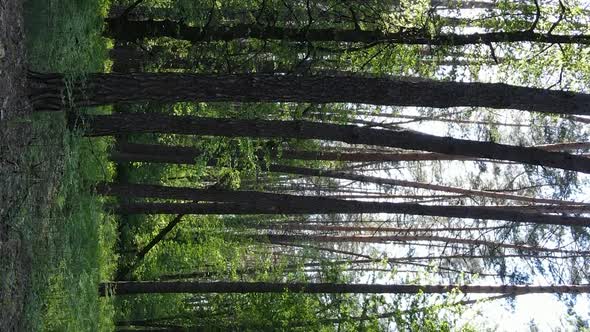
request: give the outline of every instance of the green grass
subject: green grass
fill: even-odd
[[[102,280],[110,279],[116,268],[114,245],[117,236],[115,222],[112,217],[103,213],[101,199],[91,194],[91,186],[97,180],[105,180],[112,177],[113,171],[107,167],[106,152],[110,143],[107,139],[91,140],[67,129],[64,113],[36,114],[22,121],[30,126],[32,141],[23,157],[27,168],[20,184],[27,189],[18,211],[11,217],[16,229],[26,244],[25,249],[32,268],[29,286],[25,295],[25,314],[24,331],[113,331],[112,318],[114,314],[112,299],[98,298],[97,285]],[[107,57],[107,42],[100,37],[101,19],[109,5],[103,0],[28,0],[25,4],[25,23],[27,31],[27,56],[30,69],[36,71],[65,73],[69,77],[79,77],[89,72],[104,71]]]
[[[50,331],[112,331],[112,304],[109,299],[99,299],[97,293],[97,285],[102,280],[110,279],[115,267],[113,247],[116,237],[116,231],[113,220],[102,212],[102,205],[100,199],[90,194],[91,179],[106,179],[113,173],[100,167],[106,163],[97,156],[105,156],[106,142],[83,139],[74,133],[65,133],[62,148],[64,147],[63,172],[55,198],[50,204],[49,211],[51,222],[46,238],[51,244],[45,255],[36,255],[34,267],[40,279],[34,284],[34,288],[41,290],[42,305],[34,315],[42,316],[31,320],[41,323],[40,329]]]

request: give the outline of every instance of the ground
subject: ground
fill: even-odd
[[[27,133],[27,124],[14,119],[22,118],[24,114],[28,112],[23,102],[25,94],[25,78],[24,29],[22,15],[22,0],[0,0],[0,182],[0,313],[0,331],[14,331],[18,330],[23,312],[24,298],[31,267],[23,246],[23,240],[11,222],[15,220],[10,216],[19,208],[18,204],[26,193],[23,182],[21,169],[24,165],[22,160],[24,144],[28,140]]]
[[[117,237],[114,219],[102,212],[102,199],[92,194],[93,182],[108,180],[112,173],[108,166],[106,151],[110,143],[105,139],[89,139],[82,136],[79,130],[67,130],[64,112],[35,113],[27,107],[26,70],[64,73],[70,80],[90,72],[103,72],[107,66],[107,40],[101,37],[102,20],[108,8],[108,0],[0,0],[0,105],[2,112],[0,123],[0,331],[110,331],[114,329],[112,299],[99,298],[97,290],[100,280],[111,280],[117,263],[113,248]],[[93,112],[108,112],[108,109],[87,109],[74,111]]]
[[[22,15],[22,0],[0,0],[0,74],[2,78],[0,81],[0,107],[1,113],[0,118],[4,121],[13,116],[25,110],[22,104],[23,96],[25,85],[24,75],[25,71],[25,52],[24,29]]]

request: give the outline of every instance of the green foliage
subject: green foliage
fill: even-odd
[[[27,34],[26,42],[28,53],[28,61],[33,70],[48,72],[61,72],[71,76],[78,76],[91,71],[104,71],[106,56],[106,42],[101,36],[102,17],[106,15],[109,5],[109,0],[97,0],[93,1],[79,0],[66,1],[62,0],[43,1],[39,0],[26,1],[25,9]]]
[[[21,227],[32,246],[32,258],[33,274],[31,290],[35,296],[30,296],[26,307],[29,328],[50,331],[109,331],[112,327],[112,302],[108,299],[99,299],[96,295],[96,288],[101,279],[110,278],[115,266],[113,247],[116,236],[114,220],[104,214],[101,200],[91,194],[91,183],[98,178],[105,179],[104,169],[96,161],[94,154],[104,155],[106,144],[99,142],[90,143],[76,134],[53,130],[44,127],[56,120],[49,118],[39,118],[35,120],[45,133],[52,137],[62,134],[64,140],[30,153],[53,166],[60,162],[58,171],[53,169],[55,185],[47,195],[49,206],[39,206],[42,210],[38,212],[25,211],[29,206],[23,204],[24,223]],[[40,226],[32,213],[40,213],[43,219]],[[112,176],[107,172],[106,178]]]
[[[451,293],[448,297],[440,301],[433,303],[433,299],[423,294],[418,294],[411,297],[401,298],[392,305],[395,313],[394,317],[397,329],[401,331],[458,331],[469,332],[476,331],[470,324],[460,325],[458,319],[464,309],[462,305],[456,304],[457,293]],[[407,308],[401,308],[399,303],[407,303]]]
[[[20,213],[15,219],[27,243],[32,267],[30,287],[26,296],[26,315],[25,330],[60,331],[111,331],[114,311],[111,299],[98,299],[96,292],[99,281],[110,278],[115,268],[116,260],[113,246],[116,239],[116,227],[113,219],[103,212],[102,200],[91,194],[94,181],[108,179],[113,175],[106,162],[106,151],[110,142],[104,139],[91,141],[67,130],[64,117],[57,114],[35,114],[29,119],[33,125],[33,144],[29,146],[27,153],[29,163],[42,166],[32,170],[29,176],[33,184],[29,195],[22,204]],[[32,0],[25,3],[26,41],[30,69],[38,71],[63,72],[69,77],[81,76],[88,72],[105,70],[106,41],[101,38],[101,16],[106,14],[108,1],[40,1]]]
[[[483,45],[463,47],[396,45],[382,42],[371,46],[331,42],[297,43],[285,41],[237,40],[194,44],[162,37],[127,45],[146,57],[139,66],[142,70],[230,74],[249,72],[346,75],[350,74],[407,76],[448,80],[493,78],[503,81],[536,86],[586,89],[575,82],[587,82],[590,71],[587,50],[574,45]],[[214,329],[257,330],[377,331],[386,329],[391,322],[397,330],[422,331],[454,331],[463,311],[448,298],[441,301],[423,295],[396,298],[392,304],[381,296],[285,294],[165,295],[133,296],[115,299],[116,319],[121,322],[140,320]],[[52,249],[60,253],[55,257],[46,257],[41,275],[49,280],[42,296],[48,302],[43,310],[45,330],[107,329],[109,315],[113,315],[111,299],[96,301],[96,283],[101,279],[112,279],[115,266],[113,245],[116,233],[113,217],[101,213],[101,201],[87,194],[93,181],[111,178],[115,169],[104,160],[112,142],[82,139],[64,134],[66,138],[60,148],[66,156],[51,216],[66,220],[49,229]],[[534,20],[535,6],[498,1],[498,14],[473,20],[436,17],[429,7],[430,1],[398,1],[399,10],[392,11],[389,1],[344,2],[340,1],[239,1],[145,0],[136,10],[134,15],[173,20],[196,26],[233,25],[239,23],[292,27],[376,30],[392,32],[411,31],[426,35],[459,31],[468,26],[487,31],[526,30]],[[257,243],[240,233],[239,224],[262,225],[270,221],[258,218],[187,217],[137,265],[132,277],[139,280],[164,278],[176,273],[193,273],[206,280],[235,280],[353,282],[354,278],[344,272],[346,265],[323,264],[316,276],[304,271],[305,258],[320,256],[303,250],[304,256],[292,259],[276,258],[265,243]],[[214,137],[196,138],[180,135],[132,135],[127,138],[132,142],[189,146],[203,151],[193,165],[172,165],[141,163],[116,166],[118,181],[223,189],[258,188],[264,167],[281,156],[283,149],[321,150],[326,147],[315,141],[277,140]],[[86,71],[103,71],[107,42],[100,37],[100,14],[106,14],[106,2],[78,1],[51,1],[47,7],[39,1],[29,3],[29,14],[44,16],[29,27],[31,63],[36,70],[65,72],[69,77],[82,76]],[[355,117],[355,105],[338,105],[202,103],[152,104],[117,106],[123,112],[164,112],[172,114],[247,119],[305,119],[346,123]],[[119,219],[121,265],[136,262],[135,253],[146,245],[171,220],[162,216],[124,216]],[[557,141],[583,137],[564,122],[558,122],[543,131],[530,130],[522,143]],[[525,170],[531,183],[539,182],[536,176],[551,180],[558,189],[557,196],[567,197],[576,179],[573,173],[546,171],[542,174],[531,168]],[[535,28],[539,31],[565,33],[588,28],[573,25],[570,19],[554,28],[549,18],[559,14],[557,9],[549,6]],[[478,130],[476,134],[485,140],[498,142],[511,137],[497,125]],[[485,186],[484,176],[473,177],[472,184],[478,187]],[[456,118],[468,119],[477,112],[468,109]],[[498,263],[501,276],[507,276],[505,260]],[[438,111],[416,110],[421,115],[436,116]],[[334,165],[318,161],[304,164],[319,167]],[[571,8],[571,15],[582,15],[581,8]],[[530,234],[529,242],[539,241],[539,234]],[[135,1],[125,0],[116,3],[127,7]],[[265,181],[272,184],[278,175],[270,175]],[[498,167],[492,171],[496,178],[503,174]],[[491,121],[497,116],[490,113],[484,120]],[[461,61],[468,63],[463,69],[456,65]],[[480,173],[487,173],[487,168],[480,165]],[[512,279],[527,280],[519,274]]]

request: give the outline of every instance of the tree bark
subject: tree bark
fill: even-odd
[[[425,260],[429,261],[436,260],[446,260],[459,259],[463,260],[467,257],[461,253],[456,255],[411,257],[393,258],[390,257],[386,259],[381,258],[349,260],[335,260],[328,263],[334,265],[344,265],[349,266],[369,264],[375,263],[380,264],[385,263],[402,265],[406,262]],[[541,255],[537,254],[516,254],[494,255],[477,255],[469,256],[469,259],[520,258],[555,259],[573,259],[586,257],[583,255]],[[172,280],[218,278],[219,273],[217,270],[213,271],[197,271],[159,275],[157,279],[167,281]],[[251,275],[268,272],[268,269],[257,267],[246,267],[235,270],[238,275]],[[319,267],[326,263],[317,262],[302,263],[302,265],[305,271],[315,270],[320,271]],[[296,271],[302,266],[298,264],[289,264],[284,267],[283,271]],[[377,269],[373,267],[363,268],[351,268],[348,267],[340,269],[349,271],[364,270],[374,270]],[[270,271],[274,271],[272,267]]]
[[[432,161],[455,160],[475,160],[476,158],[462,156],[437,153],[419,152],[404,152],[400,153],[388,152],[360,152],[352,153],[344,152],[320,151],[284,150],[281,153],[281,159],[315,160],[336,161],[367,162],[371,162],[406,161]]]
[[[578,205],[586,208],[590,208],[590,203],[538,198],[490,191],[469,189],[411,181],[376,177],[337,171],[315,169],[293,166],[272,164],[268,166],[269,171],[310,176],[324,177],[357,181],[382,185],[400,186],[455,193],[470,196],[476,196],[500,199],[514,200],[539,204],[549,204],[571,206]]]
[[[508,293],[516,295],[521,294],[546,293],[590,293],[590,285],[565,285],[543,286],[506,285],[496,286],[460,285],[409,285],[357,284],[311,283],[278,283],[256,282],[211,282],[205,283],[185,281],[119,281],[99,284],[99,296],[105,296],[109,294],[119,295],[157,293],[281,293],[285,292],[302,293],[371,293],[410,294],[423,293],[432,294],[447,293],[456,289],[464,293],[496,293],[501,294]]]
[[[399,106],[445,107],[484,107],[502,109],[515,109],[548,113],[574,114],[589,115],[590,94],[507,85],[502,83],[472,83],[428,80],[418,81],[407,78],[385,78],[350,76],[307,76],[262,74],[212,75],[177,73],[95,73],[86,75],[82,82],[75,82],[70,94],[66,94],[64,80],[61,74],[33,74],[29,76],[29,94],[36,110],[56,110],[70,106],[95,106],[119,103],[157,102],[166,103],[190,101],[213,102],[271,102],[352,103]]]
[[[259,235],[244,235],[247,237],[252,238],[261,242],[268,241],[271,243],[286,243],[325,242],[330,242],[343,243],[347,242],[366,243],[385,243],[395,241],[399,241],[403,242],[410,241],[433,241],[437,242],[465,244],[473,246],[484,246],[494,248],[503,248],[531,252],[545,252],[571,254],[589,255],[590,251],[583,251],[533,246],[522,244],[503,243],[484,240],[459,238],[431,235],[407,235],[364,235],[334,236],[325,235],[304,234],[263,234]]]
[[[374,183],[381,185],[391,185],[457,193],[463,196],[476,196],[544,204],[562,205],[563,210],[556,206],[519,206],[518,208],[534,210],[530,212],[559,213],[579,213],[590,209],[590,203],[530,197],[519,195],[490,191],[469,189],[411,181],[381,178],[343,172],[339,171],[323,170],[274,164],[266,166],[270,171],[311,176],[326,177]],[[110,159],[117,162],[146,162],[180,164],[194,164],[196,159],[202,155],[202,151],[193,147],[175,146],[152,144],[118,143],[115,150],[111,151]],[[452,160],[469,160],[474,158],[433,153],[416,152],[412,153],[348,153],[315,151],[285,150],[280,153],[280,159],[358,161],[393,161]],[[568,142],[533,146],[548,151],[563,151],[590,148],[590,142]],[[216,160],[209,160],[207,166],[216,166]],[[349,195],[340,197],[351,199],[360,197]],[[380,195],[384,198],[395,197],[392,195]],[[277,152],[273,157],[279,157]]]
[[[425,152],[403,152],[399,153],[391,152],[356,152],[352,153],[346,152],[316,151],[294,150],[287,149],[280,152],[280,159],[297,160],[315,160],[338,161],[366,162],[373,161],[422,161],[445,160],[471,160],[476,158]],[[111,151],[111,160],[115,161],[130,162],[146,162],[180,164],[194,164],[195,160],[201,156],[203,151],[191,147],[154,144],[144,144],[126,143],[125,145],[117,144],[115,150]],[[271,156],[278,157],[278,152]]]
[[[488,142],[483,142],[430,135],[408,130],[393,131],[354,126],[302,121],[244,120],[202,118],[186,116],[173,116],[158,114],[116,114],[107,116],[90,116],[85,119],[87,126],[86,136],[105,136],[126,133],[160,133],[204,135],[235,137],[252,137],[318,139],[345,142],[351,144],[363,144],[433,152],[447,154],[453,154],[472,157],[505,160],[590,173],[590,158],[583,157],[560,152],[549,152],[538,148],[514,146]]]
[[[401,28],[399,32],[391,32],[376,30],[344,29],[328,28],[297,28],[274,26],[264,26],[256,24],[238,24],[231,26],[194,27],[171,20],[156,20],[133,21],[117,18],[106,18],[104,36],[114,39],[133,42],[146,38],[155,38],[166,37],[193,42],[229,41],[241,39],[282,40],[294,42],[331,42],[362,43],[371,45],[384,44],[398,44],[460,46],[478,44],[524,42],[534,42],[556,44],[590,44],[590,36],[578,34],[574,35],[563,35],[549,34],[525,30],[516,31],[463,34],[449,33],[430,36],[426,31]]]
[[[308,230],[321,232],[325,231],[330,232],[350,232],[354,233],[367,232],[371,233],[384,232],[391,232],[405,234],[419,233],[424,232],[428,233],[443,232],[461,232],[478,231],[476,232],[506,229],[513,227],[508,225],[500,226],[463,227],[398,227],[376,226],[345,226],[329,224],[325,224],[321,222],[315,223],[306,223],[289,221],[287,222],[282,222],[266,224],[266,223],[255,224],[247,227],[259,230],[272,230],[287,231]]]
[[[444,206],[424,205],[409,203],[391,203],[345,200],[314,196],[302,196],[246,191],[207,190],[177,187],[168,187],[152,185],[102,183],[97,186],[97,192],[108,195],[116,195],[124,197],[144,197],[189,200],[215,203],[137,203],[121,204],[116,211],[121,214],[326,214],[349,213],[389,213],[464,218],[499,220],[573,226],[590,226],[590,218],[580,217],[572,217],[534,213],[526,213],[494,207],[462,206]]]

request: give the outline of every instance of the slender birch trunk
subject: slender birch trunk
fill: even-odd
[[[165,293],[280,293],[288,292],[299,293],[366,293],[415,294],[419,293],[434,294],[446,293],[457,290],[463,293],[494,293],[503,294],[507,293],[517,295],[522,294],[545,293],[590,293],[590,285],[563,285],[541,286],[507,285],[492,286],[488,285],[403,285],[395,284],[391,285],[379,284],[345,284],[323,283],[279,283],[257,282],[211,282],[169,281],[121,281],[103,283],[99,284],[99,296],[105,296],[109,294],[120,295],[134,294]]]

